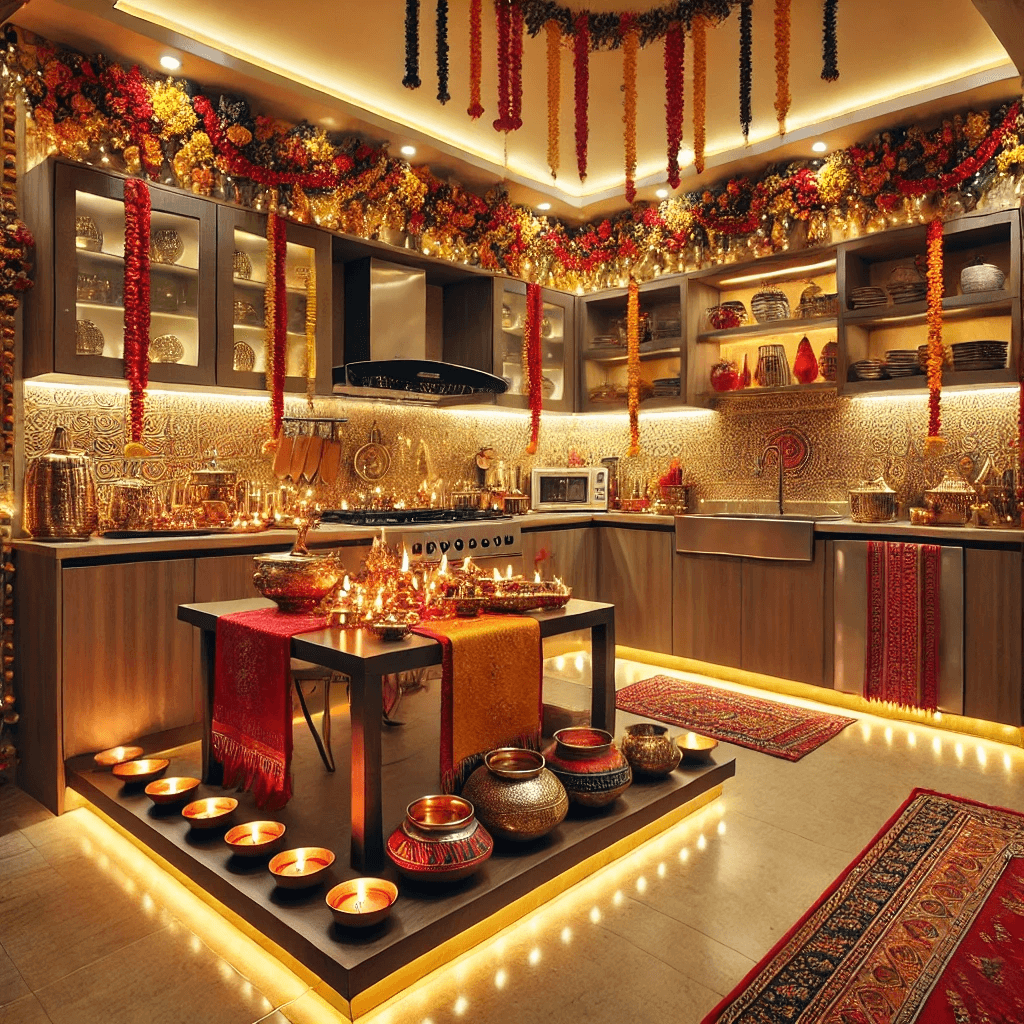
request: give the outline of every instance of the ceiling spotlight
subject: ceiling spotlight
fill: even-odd
[[[181,61],[176,57],[170,54],[166,54],[160,57],[159,64],[165,69],[172,72],[180,69],[181,65]]]
[[[812,147],[812,151],[816,153],[823,153],[827,151],[827,144],[823,141],[820,140],[813,143]]]
[[[667,189],[662,188],[657,190],[655,194],[658,199],[664,199],[668,197],[669,193]]]
[[[547,211],[551,209],[551,203],[547,202],[537,204],[537,209],[541,211]]]
[[[403,145],[400,149],[400,154],[406,157],[410,157],[415,156],[416,152],[416,148],[411,145]]]

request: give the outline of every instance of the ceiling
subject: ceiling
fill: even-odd
[[[183,60],[181,73],[209,88],[242,92],[271,114],[362,132],[378,140],[417,146],[416,159],[476,187],[506,179],[514,198],[532,205],[549,200],[553,213],[574,220],[623,207],[621,52],[598,52],[591,57],[589,173],[584,183],[576,173],[573,137],[572,59],[569,50],[562,52],[561,171],[554,182],[546,165],[546,63],[543,36],[524,40],[523,129],[506,137],[492,129],[496,103],[495,27],[492,4],[485,0],[483,31],[483,116],[475,123],[468,118],[468,0],[449,4],[450,100],[444,107],[435,100],[434,3],[421,0],[421,88],[412,92],[400,85],[404,70],[404,0],[377,0],[368,17],[364,0],[218,0],[34,0],[14,18],[15,23],[56,40],[156,67],[159,56],[171,49]],[[778,137],[774,108],[773,3],[754,0],[753,115],[749,146],[744,146],[738,122],[738,28],[736,15],[708,33],[707,181],[779,159],[809,156],[811,142],[822,137],[831,146],[847,145],[890,123],[929,117],[970,104],[993,103],[1020,93],[1018,72],[972,0],[942,0],[940,17],[932,0],[858,0],[839,5],[839,82],[821,81],[821,0],[792,0],[791,107],[786,138]],[[642,49],[638,69],[638,183],[641,197],[652,198],[665,182],[664,83],[660,42]],[[684,158],[692,158],[691,90],[692,52],[688,44]],[[652,0],[587,0],[590,10],[646,9]],[[683,191],[699,181],[691,165],[684,169]]]

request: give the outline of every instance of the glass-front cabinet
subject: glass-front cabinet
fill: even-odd
[[[574,295],[543,288],[543,314],[541,326],[541,365],[543,404],[545,408],[557,411],[574,411],[575,378]],[[524,282],[501,278],[495,280],[493,372],[507,381],[509,390],[497,399],[499,405],[527,408],[530,402],[524,388],[522,368],[522,349],[526,318],[526,286]]]

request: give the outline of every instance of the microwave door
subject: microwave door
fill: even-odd
[[[589,500],[589,475],[587,476],[572,476],[567,478],[567,494],[566,503],[584,505],[588,504]]]
[[[539,480],[540,490],[540,500],[543,505],[550,505],[560,507],[568,505],[586,505],[589,499],[589,477],[582,475],[542,475]]]

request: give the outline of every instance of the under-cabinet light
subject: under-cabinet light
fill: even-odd
[[[813,152],[818,153],[823,153],[827,151],[827,144],[823,141],[820,140],[813,143],[812,148],[811,146]]]
[[[756,282],[780,276],[796,276],[806,272],[836,267],[836,258],[804,266],[786,268],[774,271],[757,273],[728,279],[720,281],[718,287],[724,287],[745,283]]]
[[[160,66],[169,71],[178,71],[181,67],[181,60],[170,54],[165,54],[159,58]]]
[[[664,199],[668,197],[669,193],[667,189],[662,188],[657,190],[655,194],[658,199]]]

